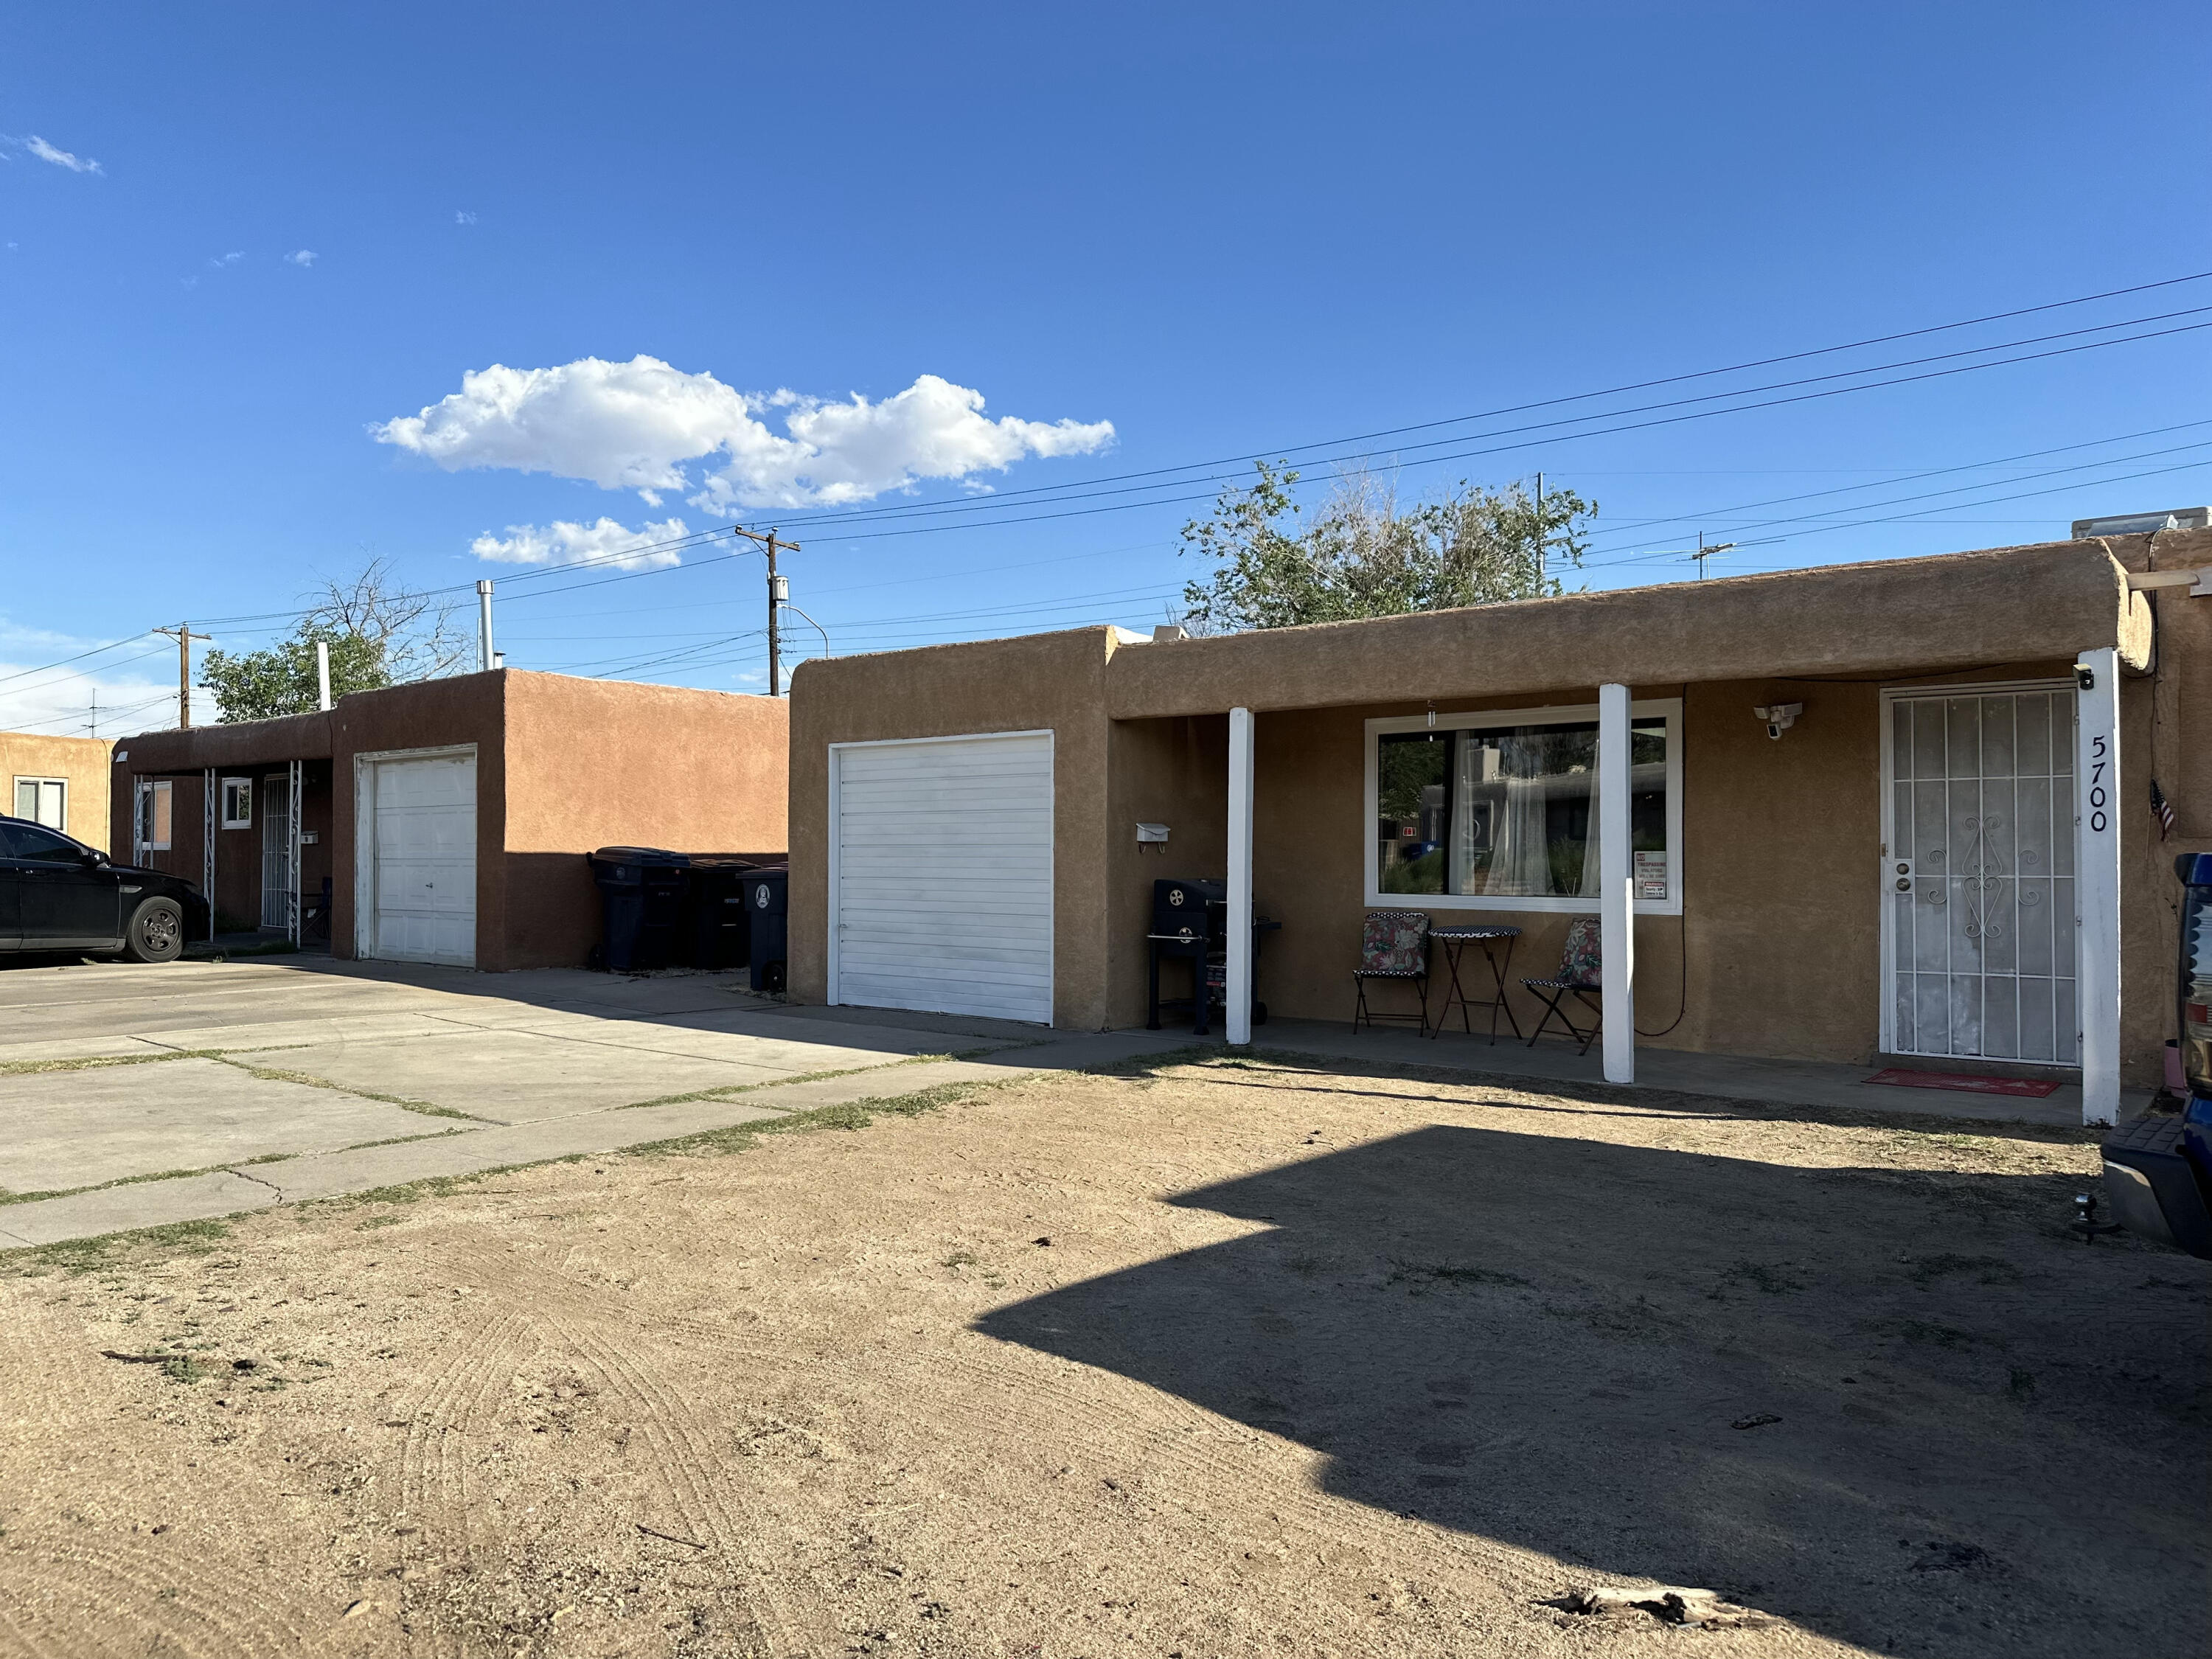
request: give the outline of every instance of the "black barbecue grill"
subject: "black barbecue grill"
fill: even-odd
[[[1194,1036],[1208,1034],[1210,1009],[1224,1006],[1228,908],[1225,881],[1195,878],[1161,878],[1155,881],[1151,927],[1147,936],[1149,960],[1149,1030],[1160,1030],[1162,1010],[1192,1012]],[[1162,959],[1187,961],[1191,964],[1192,995],[1163,1002],[1158,993]],[[1267,1009],[1255,997],[1260,936],[1281,924],[1255,916],[1253,1023],[1264,1023]]]

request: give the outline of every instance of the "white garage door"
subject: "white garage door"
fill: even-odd
[[[362,777],[368,833],[362,838],[371,848],[364,912],[370,921],[363,954],[381,958],[472,966],[475,961],[476,842],[477,838],[475,757],[469,753],[371,762]]]
[[[1049,732],[860,745],[833,749],[832,1000],[853,1005],[984,1015],[1049,1024],[1052,1017],[1053,752]]]

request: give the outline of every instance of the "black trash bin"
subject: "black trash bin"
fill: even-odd
[[[750,925],[742,877],[762,867],[756,860],[733,854],[696,854],[690,855],[689,882],[683,929],[686,961],[702,969],[731,969],[748,965]]]
[[[752,989],[781,992],[785,988],[787,946],[787,869],[770,868],[742,872],[738,878],[750,922],[749,959]]]
[[[612,971],[635,971],[667,967],[674,957],[686,890],[689,860],[685,854],[654,848],[611,846],[586,855],[603,897],[602,966]]]

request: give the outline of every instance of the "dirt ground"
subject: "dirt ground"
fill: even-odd
[[[60,1659],[160,1655],[1052,1656],[1880,1654],[2153,1659],[2203,1651],[2208,1482],[2208,1265],[2118,1237],[2086,1247],[2063,1231],[2096,1154],[2084,1133],[1778,1109],[1649,1093],[1532,1092],[1443,1074],[1351,1075],[1285,1060],[1039,1081],[886,1112],[852,1133],[730,1133],[707,1146],[532,1169],[413,1194],[303,1206],[167,1237],[0,1256],[0,1654]],[[1575,1585],[1645,1579],[1715,1589],[1776,1621],[1721,1632],[1585,1616],[1547,1604]]]

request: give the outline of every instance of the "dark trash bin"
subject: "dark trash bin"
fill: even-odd
[[[603,899],[603,939],[599,964],[611,970],[629,972],[667,967],[675,955],[686,890],[689,860],[685,854],[654,848],[611,846],[586,855]]]
[[[745,872],[738,878],[750,922],[749,958],[751,989],[781,992],[786,987],[787,945],[787,869],[774,868]]]
[[[695,854],[689,856],[689,882],[683,926],[684,959],[696,969],[721,970],[747,966],[750,956],[750,921],[741,878],[761,867],[757,859],[735,854]]]

